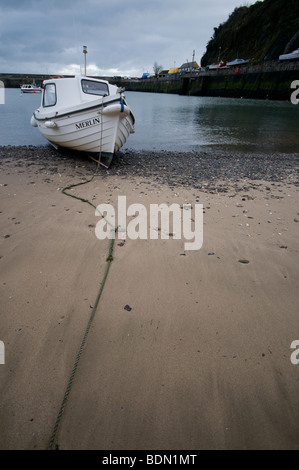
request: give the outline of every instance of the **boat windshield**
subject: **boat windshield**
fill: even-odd
[[[109,95],[109,91],[108,86],[106,83],[102,82],[87,80],[83,79],[81,82],[83,92],[87,94],[105,96]]]

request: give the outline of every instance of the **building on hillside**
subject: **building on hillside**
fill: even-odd
[[[199,66],[197,62],[195,61],[191,62],[187,62],[183,64],[179,67],[179,73],[189,73],[199,68]]]

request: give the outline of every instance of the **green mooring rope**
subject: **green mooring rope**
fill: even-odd
[[[89,331],[91,325],[94,318],[99,301],[103,291],[104,287],[113,258],[113,251],[114,247],[115,237],[110,240],[110,242],[108,255],[106,259],[106,267],[104,275],[97,295],[96,300],[89,319],[83,338],[74,363],[73,367],[58,414],[47,449],[47,450],[51,450],[53,446],[61,420],[72,385],[79,361],[84,348],[85,344]],[[63,189],[62,193],[66,195],[74,198],[90,205],[96,209],[96,207],[88,200],[71,194],[67,192],[69,190],[75,187],[83,185],[88,183],[92,181],[95,176],[94,174],[90,180],[80,183],[71,185]],[[106,222],[111,225],[108,221]],[[115,231],[118,229],[114,229]]]

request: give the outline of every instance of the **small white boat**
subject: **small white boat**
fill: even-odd
[[[78,76],[71,78],[57,78],[44,81],[41,105],[34,113],[31,119],[31,125],[38,128],[42,135],[56,148],[60,146],[79,151],[87,152],[95,155],[105,167],[109,167],[115,154],[125,143],[129,135],[134,132],[135,119],[123,95],[124,89],[120,89],[107,81],[83,76]]]
[[[228,67],[233,66],[237,66],[244,65],[250,62],[248,61],[250,60],[239,59],[235,59],[235,60],[227,62],[226,64]]]
[[[279,60],[290,60],[299,59],[299,49],[297,49],[288,54],[284,54],[279,56]]]
[[[21,92],[26,93],[33,93],[42,92],[42,88],[34,84],[25,84],[21,85]]]
[[[209,70],[217,69],[222,68],[227,68],[226,63],[227,62],[221,61],[218,63],[209,65]]]

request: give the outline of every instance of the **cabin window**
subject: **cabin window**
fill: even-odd
[[[109,95],[109,91],[108,86],[106,83],[93,81],[89,80],[84,80],[84,78],[81,82],[83,92],[87,94],[97,95],[101,96],[105,96]]]
[[[43,102],[43,107],[46,107],[55,106],[57,101],[56,90],[56,85],[54,84],[46,84],[44,89]]]

